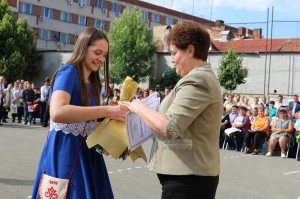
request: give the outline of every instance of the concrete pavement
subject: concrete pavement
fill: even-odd
[[[221,199],[265,199],[269,198],[274,199],[300,199],[300,162],[293,159],[282,159],[279,157],[271,157],[246,155],[239,152],[220,150],[221,154],[221,172],[219,185],[216,198]],[[25,126],[10,123],[0,126],[0,158],[1,162],[0,167],[0,199],[15,199],[30,198],[33,182],[41,151],[46,138],[47,129],[39,126]],[[148,172],[145,161],[139,159],[133,164],[130,159],[124,161],[120,160],[115,160],[110,157],[105,157],[106,163],[114,193],[116,199],[160,199],[161,187],[155,174]],[[149,155],[151,145],[150,141],[143,145],[146,154]]]

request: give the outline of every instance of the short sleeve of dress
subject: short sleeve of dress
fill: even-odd
[[[53,92],[57,90],[61,90],[65,91],[71,95],[74,87],[75,83],[78,79],[77,69],[74,67],[70,65],[63,65],[59,70],[55,78],[53,89]]]

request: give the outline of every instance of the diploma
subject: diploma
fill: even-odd
[[[125,119],[126,131],[128,141],[130,150],[132,151],[136,149],[136,148],[140,146],[151,138],[153,137],[154,133],[143,121],[137,114],[130,112],[129,111],[126,115]],[[157,97],[157,93],[155,92],[142,101],[144,103],[150,108],[154,110],[158,110],[160,102],[160,98]]]

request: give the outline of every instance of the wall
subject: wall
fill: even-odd
[[[271,60],[271,67],[269,93],[274,96],[279,94],[286,95],[300,94],[300,87],[297,83],[297,79],[300,78],[300,53],[273,53]],[[264,95],[264,89],[266,94],[268,93],[268,81],[269,55],[267,55],[267,62],[266,81],[264,80],[265,76],[265,54],[245,54],[244,56],[243,63],[244,67],[248,69],[248,75],[246,83],[239,86],[234,92],[237,93],[251,95]],[[39,75],[35,80],[37,83],[42,82],[45,77],[51,77],[58,67],[64,62],[66,62],[71,55],[71,52],[44,52]],[[160,79],[164,71],[173,66],[171,63],[171,58],[169,53],[157,53],[154,57],[156,64],[153,72],[153,76]],[[217,74],[217,70],[222,54],[210,54],[207,61],[212,64],[215,74]],[[147,81],[142,87],[144,88],[148,87]],[[278,93],[273,93],[275,88]]]
[[[300,53],[273,53],[271,59],[271,68],[270,79],[269,94],[279,95],[277,94],[287,95],[300,94],[300,87],[297,83],[297,79],[300,78]],[[239,86],[234,92],[244,94],[259,95],[263,95],[268,93],[268,85],[269,61],[270,59],[268,54],[267,57],[267,61],[266,82],[265,79],[265,54],[245,54],[244,56],[243,63],[244,67],[248,69],[248,75],[246,83]],[[162,71],[168,66],[172,66],[169,53],[159,53],[157,56],[157,66],[161,69],[157,69],[158,72],[156,73],[157,77],[161,77]],[[222,54],[210,54],[208,58],[208,62],[212,64],[215,74],[217,74],[217,70]],[[278,93],[274,93],[274,89],[276,89]]]

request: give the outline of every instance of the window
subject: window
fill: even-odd
[[[173,23],[173,18],[167,17],[166,18],[166,25],[172,25]]]
[[[41,16],[44,16],[42,17],[53,19],[53,9],[49,8],[42,7],[41,10]]]
[[[62,12],[61,10],[60,15],[60,20],[63,21],[68,22],[72,22],[72,15],[70,13]]]
[[[142,19],[147,20],[148,20],[148,12],[143,10],[142,13]]]
[[[60,40],[58,40],[62,43],[66,44],[70,44],[70,35],[65,33],[60,33]]]
[[[158,23],[160,23],[160,15],[156,14],[153,13],[152,16],[152,21]]]
[[[96,0],[96,7],[101,8],[101,9],[106,8],[106,1],[104,0]]]
[[[78,24],[81,25],[87,26],[87,17],[83,16],[78,16]]]
[[[104,29],[104,21],[102,20],[96,19],[95,22],[94,27],[101,29]]]
[[[83,5],[86,6],[90,6],[90,0],[78,0],[78,3]]]
[[[52,38],[52,32],[49,30],[44,29],[40,29],[39,32],[39,39],[44,40],[51,40]]]
[[[20,12],[22,13],[29,14],[33,15],[34,13],[34,5],[29,4],[20,2]]]
[[[117,12],[115,13],[120,13],[121,11],[121,5],[116,3],[111,2],[111,6],[110,11]]]

